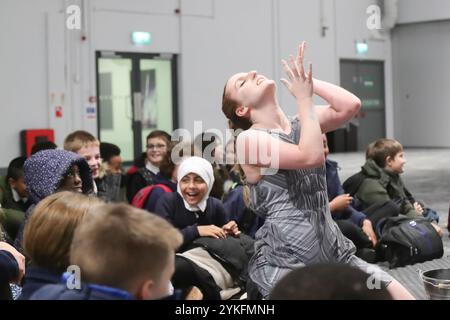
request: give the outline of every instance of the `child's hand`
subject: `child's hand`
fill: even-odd
[[[202,226],[198,226],[197,228],[200,236],[203,237],[210,237],[218,239],[221,238],[226,238],[226,234],[223,229],[218,227],[214,225],[204,225]]]
[[[227,235],[238,236],[241,232],[239,231],[237,223],[233,220],[230,221],[221,228],[225,231],[225,232]]]
[[[17,279],[13,279],[15,283],[20,283],[25,273],[25,257],[13,247],[7,243],[5,242],[0,242],[0,250],[3,250],[8,252],[12,254],[16,261],[18,265],[19,270]]]
[[[443,230],[435,223],[437,222],[431,222],[431,224],[435,229],[438,233],[440,237],[442,237],[444,233],[443,234]]]
[[[414,203],[414,208],[416,211],[418,213],[422,215],[423,215],[424,210],[422,206],[417,202]]]
[[[198,287],[194,286],[193,286],[186,295],[185,300],[203,300],[203,294]]]
[[[353,199],[354,198],[349,195],[351,194],[343,194],[334,198],[330,203],[330,210],[331,212],[335,212],[343,210],[348,208],[348,206],[352,203]]]
[[[298,55],[296,59],[290,54],[290,67],[285,60],[282,59],[283,67],[290,81],[281,78],[281,82],[286,86],[289,91],[297,100],[301,100],[307,98],[311,98],[313,94],[312,66],[313,65],[309,64],[309,70],[308,74],[305,74],[304,65],[303,67],[304,52],[306,43],[304,41],[299,47]]]
[[[365,219],[363,223],[362,229],[372,243],[372,244],[375,249],[377,242],[377,238],[372,225],[371,221],[367,219]]]

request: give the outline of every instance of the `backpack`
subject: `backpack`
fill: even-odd
[[[359,171],[359,172],[351,176],[347,179],[344,182],[342,186],[345,192],[349,194],[353,197],[359,189],[362,183],[366,178],[366,175],[361,171]]]
[[[163,184],[156,184],[154,185],[148,186],[143,188],[134,196],[132,200],[131,205],[138,208],[145,208],[145,205],[151,193],[154,189],[154,188],[158,187],[162,188],[165,193],[172,192],[172,190],[167,186]]]
[[[443,256],[443,243],[441,238],[430,222],[422,218],[417,218],[413,219],[406,217],[391,217],[385,219],[384,223],[378,224],[381,228],[378,250],[380,255],[386,259],[389,263],[389,268],[394,268],[435,259]]]

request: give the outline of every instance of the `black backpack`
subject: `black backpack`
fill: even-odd
[[[362,183],[366,178],[366,175],[361,171],[359,171],[359,172],[351,176],[347,179],[344,182],[342,186],[345,192],[353,196],[355,195]]]
[[[380,255],[389,262],[389,267],[394,268],[435,259],[443,256],[443,244],[441,238],[430,222],[422,218],[417,218],[413,219],[406,217],[391,217],[386,219],[384,223],[380,223],[380,236],[378,250]]]

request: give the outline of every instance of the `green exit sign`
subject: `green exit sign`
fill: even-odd
[[[365,42],[357,42],[356,45],[356,50],[358,54],[365,54],[367,53],[369,48],[368,49],[368,44]]]
[[[151,35],[149,32],[135,31],[137,32],[132,32],[131,36],[132,42],[135,45],[141,46],[145,45],[149,45],[151,42]]]

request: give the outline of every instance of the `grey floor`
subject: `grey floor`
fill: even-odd
[[[444,231],[443,241],[444,245],[444,258],[395,269],[388,269],[387,266],[380,265],[383,269],[387,271],[410,291],[416,299],[427,299],[429,298],[425,290],[421,279],[419,275],[420,271],[426,271],[430,270],[450,267],[450,242],[449,233],[447,229],[448,214],[450,201],[450,149],[405,149],[405,155],[407,162],[405,166],[405,171],[402,176],[408,188],[417,200],[422,200],[431,208],[437,211],[440,216],[440,225]],[[365,160],[365,155],[361,152],[358,153],[332,154],[328,157],[338,162],[341,169],[339,173],[342,181],[358,171]]]

